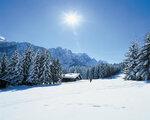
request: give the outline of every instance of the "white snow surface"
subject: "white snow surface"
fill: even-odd
[[[130,81],[123,81],[123,75],[119,75],[111,79],[105,79],[93,80],[90,84],[89,80],[83,80],[75,82],[66,83],[60,84],[62,85],[39,87],[15,87],[15,89],[10,88],[5,90],[0,91],[0,120],[150,120],[150,84],[144,82]]]

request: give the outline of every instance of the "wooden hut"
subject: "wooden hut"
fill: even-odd
[[[82,79],[81,75],[78,73],[69,73],[67,74],[63,74],[62,77],[62,82],[70,82],[80,80]]]

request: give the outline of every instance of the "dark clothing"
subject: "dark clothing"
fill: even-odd
[[[90,82],[92,82],[92,79],[90,79]]]

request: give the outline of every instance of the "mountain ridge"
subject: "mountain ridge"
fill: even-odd
[[[96,65],[98,63],[96,59],[90,57],[85,53],[74,53],[70,50],[61,48],[62,47],[59,47],[55,48],[50,48],[49,51],[50,51],[52,56],[55,58],[61,60],[59,61],[65,65],[65,67],[78,66],[89,66]],[[71,66],[68,66],[68,64],[65,63],[71,63],[69,64]],[[66,58],[68,58],[67,60],[66,62]]]
[[[70,50],[65,48],[59,47],[55,48],[51,48],[47,49],[43,47],[37,46],[28,42],[10,42],[6,41],[4,42],[0,42],[0,58],[4,52],[7,55],[9,59],[10,57],[16,49],[17,50],[18,50],[21,55],[23,54],[26,49],[30,46],[31,46],[34,51],[38,51],[37,50],[41,51],[48,50],[50,53],[52,57],[52,58],[57,59],[59,59],[60,62],[64,68],[75,66],[89,66],[87,67],[95,65],[99,62],[96,59],[92,58],[85,53],[74,53]]]

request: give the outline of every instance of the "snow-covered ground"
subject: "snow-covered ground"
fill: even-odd
[[[64,83],[61,85],[56,86],[38,87],[34,87],[26,89],[26,87],[18,87],[15,89],[11,89],[0,92],[0,120],[150,120],[150,84],[142,82],[130,81],[125,81],[122,79],[123,75],[121,75],[112,79],[94,80],[90,83],[89,81],[85,80],[69,83]]]

